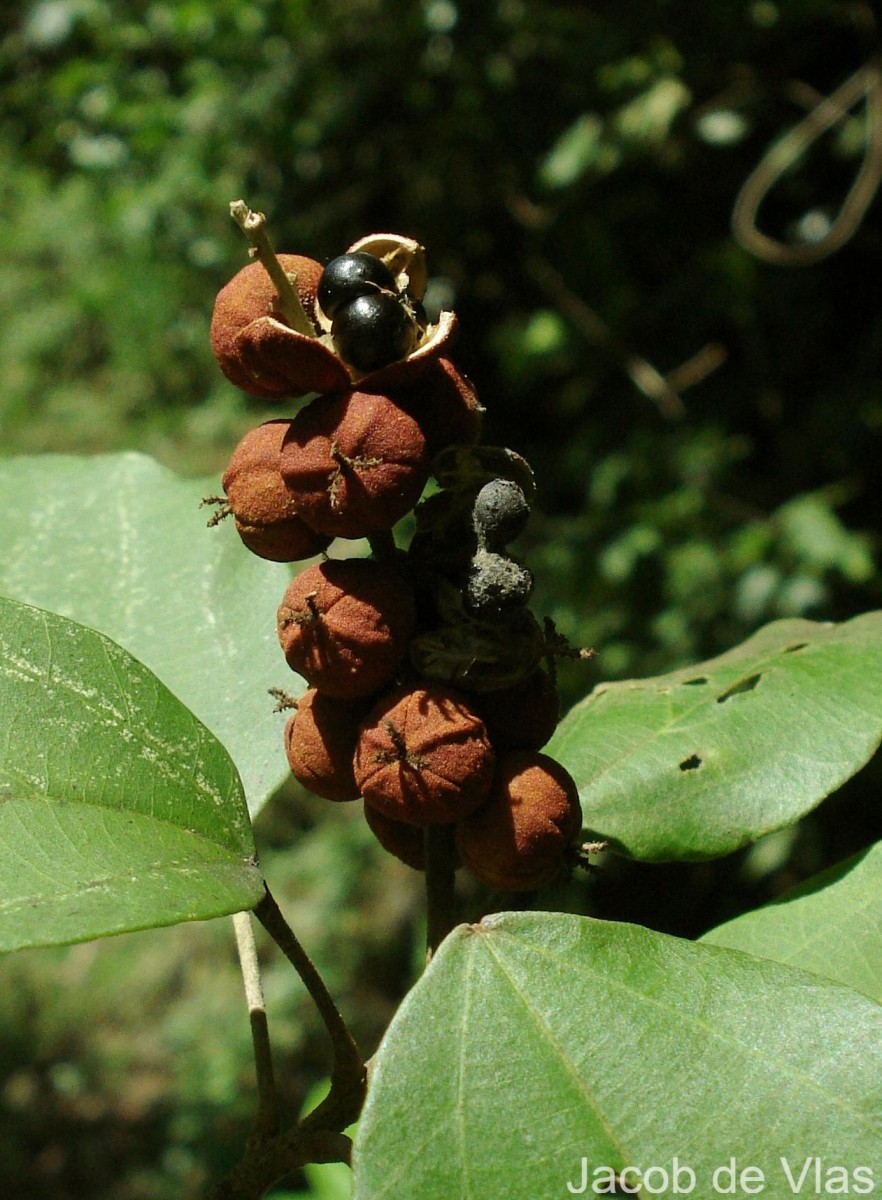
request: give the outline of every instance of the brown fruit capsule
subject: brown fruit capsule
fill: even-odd
[[[326,548],[331,539],[314,531],[301,520],[296,511],[295,498],[286,486],[280,472],[280,455],[283,439],[291,424],[290,420],[278,420],[264,423],[246,434],[235,449],[222,481],[228,504],[243,543],[258,556],[277,562],[291,562],[315,556]]]
[[[462,861],[482,883],[498,889],[516,891],[539,888],[551,882],[562,868],[567,850],[575,843],[581,828],[581,811],[576,784],[567,771],[550,756],[529,751],[509,751],[499,756],[496,774],[488,801],[458,824],[457,839]]]
[[[383,848],[411,868],[417,870],[425,870],[424,838],[423,830],[414,825],[391,819],[372,806],[366,803],[364,807],[364,813],[367,824]]]
[[[425,870],[425,854],[424,829],[414,825],[391,819],[369,804],[365,803],[364,814],[367,823],[377,840],[388,852],[415,870]],[[454,850],[455,856],[455,869],[459,868],[460,864],[458,852]]]
[[[289,666],[325,694],[345,700],[368,696],[392,680],[406,653],[416,616],[411,585],[392,567],[366,559],[329,560],[303,570],[288,586],[277,616],[279,639]]]
[[[484,725],[461,696],[440,685],[404,687],[383,698],[363,721],[355,755],[355,779],[366,802],[391,819],[420,826],[454,821],[474,810],[486,798],[493,778],[494,755]]]
[[[329,537],[359,538],[389,529],[417,503],[429,475],[425,439],[415,420],[386,396],[361,392],[320,396],[294,418],[281,450],[281,471],[286,485],[296,498],[297,512],[310,527]]]
[[[539,750],[550,740],[560,718],[560,693],[544,668],[537,668],[524,679],[504,688],[476,695],[474,699],[476,710],[484,721],[495,749],[524,749]]]
[[[297,703],[297,709],[287,721],[284,733],[286,755],[293,774],[305,787],[316,795],[337,803],[357,799],[359,792],[354,777],[352,764],[359,724],[365,713],[365,704],[347,702],[323,695],[313,688],[308,690]]]
[[[430,458],[449,445],[471,445],[478,441],[484,411],[478,400],[477,393],[470,381],[447,358],[439,358],[425,370],[418,380],[396,395],[396,401],[416,420],[425,436]]]
[[[270,399],[338,389],[350,385],[349,374],[333,350],[317,339],[320,332],[317,326],[314,337],[291,329],[277,308],[278,294],[262,263],[254,262],[241,269],[217,295],[211,325],[211,346],[221,369],[236,386],[254,396]],[[296,275],[295,287],[308,318],[316,325],[316,293],[322,270],[321,264],[305,256],[282,254],[277,257],[286,273]]]

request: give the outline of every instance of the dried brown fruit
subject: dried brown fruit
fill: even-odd
[[[483,411],[473,384],[447,359],[442,357],[435,360],[414,383],[396,395],[396,400],[418,423],[425,436],[430,458],[449,445],[473,445],[480,436]]]
[[[355,777],[365,801],[389,818],[420,826],[454,821],[474,810],[486,797],[493,778],[494,754],[484,725],[461,695],[442,686],[404,687],[382,698],[363,721],[355,756]]]
[[[372,806],[366,803],[364,807],[364,813],[367,824],[384,849],[415,870],[425,870],[424,836],[422,829],[414,825],[391,819]]]
[[[298,700],[296,712],[289,718],[284,731],[285,751],[293,774],[305,787],[316,795],[337,802],[353,800],[359,797],[352,766],[359,725],[365,714],[365,704],[337,699],[324,695],[312,687]]]
[[[408,582],[394,567],[365,559],[329,560],[303,570],[290,584],[277,613],[278,634],[288,665],[323,693],[345,700],[368,696],[392,680],[406,654],[415,619],[413,592]]]
[[[550,740],[560,718],[560,693],[545,669],[538,668],[525,678],[505,688],[474,696],[475,708],[484,721],[495,749],[522,749],[539,750]]]
[[[229,511],[235,519],[236,527],[244,544],[260,557],[279,562],[292,562],[317,555],[327,547],[331,539],[314,531],[302,521],[296,511],[295,497],[286,486],[280,471],[280,457],[282,442],[291,424],[290,420],[278,420],[264,423],[246,434],[235,449],[222,481]]]
[[[377,840],[388,852],[413,869],[421,871],[425,870],[425,854],[424,829],[418,826],[389,818],[367,802],[364,806],[364,814],[367,823]],[[458,852],[454,846],[454,865],[457,870],[461,864]]]
[[[262,263],[254,262],[241,269],[217,295],[211,325],[211,342],[213,351],[222,371],[236,385],[255,397],[271,399],[339,389],[350,385],[349,373],[331,348],[318,339],[320,331],[316,323],[316,293],[322,270],[321,264],[305,256],[282,254],[277,257],[286,273],[296,275],[296,289],[307,316],[315,325],[315,338],[292,329],[278,310],[278,294]]]
[[[565,768],[547,755],[530,751],[509,751],[499,756],[496,774],[487,803],[458,823],[457,840],[462,861],[482,883],[501,890],[532,890],[550,883],[562,869],[568,852],[578,837],[581,827],[581,809],[576,784]]]
[[[321,396],[295,416],[282,448],[281,471],[287,487],[296,496],[298,514],[313,529],[328,536],[359,538],[389,529],[415,506],[429,475],[425,439],[415,420],[385,395],[360,392]]]

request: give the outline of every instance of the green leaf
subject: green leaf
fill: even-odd
[[[793,824],[864,765],[882,740],[882,613],[874,611],[840,625],[799,620],[775,621],[742,644],[715,659],[662,676],[600,685],[565,717],[548,750],[568,767],[579,785],[586,825],[624,853],[643,860],[700,859],[724,855],[773,830]]]
[[[0,708],[3,718],[0,758],[0,950],[68,943],[125,931],[212,917],[254,906],[264,890],[240,781],[228,754],[209,732],[145,667],[104,636],[52,613],[0,598]]]
[[[182,480],[146,456],[128,453],[91,458],[49,456],[15,459],[0,464],[0,508],[6,516],[0,527],[0,593],[65,615],[106,634],[146,664],[228,747],[242,778],[253,815],[289,773],[282,746],[282,722],[266,692],[269,686],[289,686],[295,694],[302,689],[300,678],[291,675],[280,652],[275,630],[275,611],[290,577],[289,568],[257,559],[243,548],[230,520],[210,529],[199,499],[219,490],[219,480]]]
[[[453,932],[398,1011],[375,1057],[371,1086],[354,1147],[355,1200],[479,1198],[483,1200],[558,1200],[579,1187],[583,1157],[590,1170],[631,1166],[672,1170],[673,1157],[695,1172],[694,1196],[712,1196],[714,1171],[736,1158],[738,1171],[749,1165],[765,1171],[764,1200],[793,1198],[780,1158],[798,1175],[807,1157],[818,1157],[826,1167],[866,1168],[882,1180],[882,1007],[848,989],[804,972],[715,947],[691,943],[640,928],[571,915],[501,914]],[[652,1193],[674,1194],[652,1175]]]
[[[731,948],[808,970],[845,984],[882,1004],[882,842],[818,874],[769,905],[745,914],[706,933],[702,942]]]

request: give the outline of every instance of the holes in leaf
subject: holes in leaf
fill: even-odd
[[[784,653],[794,653],[799,651],[806,647],[808,643],[803,642],[801,643],[796,643],[785,648]]]
[[[722,703],[736,695],[752,691],[758,685],[762,673],[760,672],[738,681],[716,698],[718,703]]]
[[[699,768],[702,764],[702,759],[696,754],[691,755],[691,756],[679,763],[679,769],[682,771],[690,771]]]
[[[693,686],[704,685],[708,683],[707,677],[701,676],[683,681],[683,686]]]

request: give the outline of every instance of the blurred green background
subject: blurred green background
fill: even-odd
[[[390,0],[187,0],[46,0],[0,10],[2,253],[0,257],[0,444],[3,454],[143,449],[184,474],[219,476],[239,436],[271,412],[223,380],[207,346],[214,293],[247,259],[227,204],[237,197],[266,212],[277,249],[328,259],[367,232],[392,230],[418,237],[428,248],[431,306],[456,308],[461,324],[454,355],[487,406],[485,440],[517,449],[534,465],[541,499],[519,548],[537,574],[535,606],[575,642],[599,648],[596,663],[564,673],[568,702],[602,678],[650,674],[722,651],[768,620],[790,615],[839,620],[880,604],[882,321],[878,301],[882,239],[874,178],[864,178],[866,212],[846,245],[806,266],[770,265],[749,254],[730,231],[735,196],[777,139],[879,52],[871,5],[821,0],[584,4],[571,0]],[[245,1136],[252,1102],[248,1031],[226,922],[7,959],[1,995],[0,1180],[18,1198],[153,1200],[194,1197],[231,1161]],[[421,899],[412,873],[379,855],[354,814],[290,791],[267,809],[258,829],[267,874],[370,1052],[419,964]],[[692,936],[880,836],[878,760],[800,827],[723,862],[686,867],[610,863],[590,890],[582,880],[544,901]],[[858,171],[882,146],[878,83],[869,103],[857,105],[778,179],[760,210],[761,229],[785,243],[806,246],[829,231]],[[297,983],[273,958],[267,979],[287,1103],[294,1110],[328,1065],[323,1040]]]

